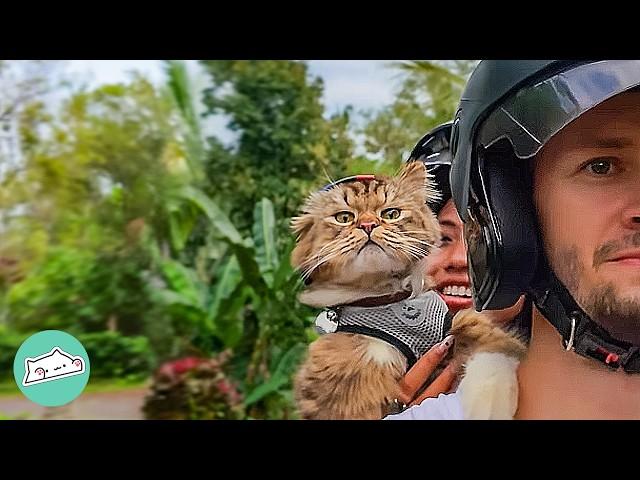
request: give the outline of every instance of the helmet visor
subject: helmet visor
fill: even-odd
[[[640,85],[640,60],[608,60],[578,65],[570,70],[562,72],[545,80],[522,89],[510,97],[488,116],[479,131],[477,144],[487,148],[502,139],[507,138],[512,145],[516,156],[523,159],[531,158],[545,145],[550,138],[571,122],[588,110],[618,94]]]

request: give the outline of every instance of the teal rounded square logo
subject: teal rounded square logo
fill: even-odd
[[[66,332],[55,330],[48,330],[34,334],[22,343],[16,354],[13,367],[16,384],[25,396],[30,400],[43,406],[53,407],[65,405],[79,396],[84,389],[88,381],[90,372],[90,363],[87,352],[79,341],[74,337]]]

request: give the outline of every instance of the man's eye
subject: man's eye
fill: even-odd
[[[587,163],[584,168],[590,173],[595,175],[602,176],[610,174],[614,168],[614,164],[613,159],[607,158],[597,158]]]

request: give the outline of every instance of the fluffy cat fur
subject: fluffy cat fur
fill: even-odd
[[[431,287],[430,282],[425,276],[424,258],[439,244],[440,230],[437,219],[426,203],[438,195],[422,162],[406,164],[399,176],[340,184],[328,191],[313,193],[302,208],[301,215],[292,219],[292,228],[298,241],[290,259],[308,283],[299,298],[302,303],[317,307],[344,305],[403,292],[415,297]],[[406,358],[393,346],[379,339],[359,334],[338,332],[321,336],[309,346],[307,357],[297,372],[294,383],[295,398],[300,415],[305,419],[380,419],[388,414],[393,401],[399,394],[399,381],[406,371]],[[466,418],[506,418],[516,407],[515,369],[525,347],[518,339],[472,309],[456,314],[450,333],[455,336],[455,343],[438,372],[450,361],[471,373],[458,386],[464,394],[463,406]],[[484,402],[489,389],[495,400],[487,409]]]

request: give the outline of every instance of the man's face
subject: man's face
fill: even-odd
[[[432,278],[436,285],[435,289],[442,295],[450,310],[455,311],[472,307],[472,302],[469,279],[467,271],[467,261],[466,250],[463,235],[463,227],[452,200],[449,200],[438,214],[438,219],[442,232],[442,244],[439,250],[433,252],[427,259],[427,274]]]
[[[535,161],[534,196],[547,256],[557,276],[588,315],[618,338],[636,343],[640,343],[640,93],[630,92],[614,97],[579,117],[551,139],[540,152]]]

